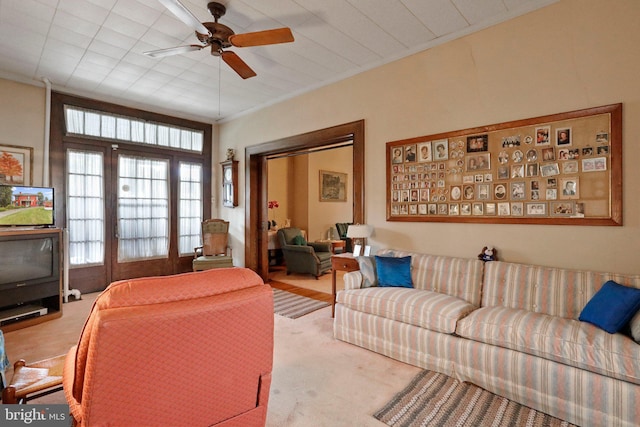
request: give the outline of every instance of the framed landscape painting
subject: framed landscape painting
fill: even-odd
[[[319,198],[321,202],[346,202],[347,180],[347,173],[333,172],[320,170],[319,183],[320,183],[319,190],[320,197]]]
[[[33,148],[8,145],[0,145],[0,184],[30,185],[32,178],[32,161]]]

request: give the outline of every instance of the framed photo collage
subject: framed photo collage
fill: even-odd
[[[387,221],[467,222],[590,225],[622,225],[622,191],[621,130],[622,103],[605,106],[416,138],[390,142],[386,144],[387,182]]]

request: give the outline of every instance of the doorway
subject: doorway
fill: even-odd
[[[293,154],[335,145],[349,141],[353,142],[353,186],[352,207],[354,223],[364,223],[364,120],[353,122],[290,137],[245,148],[246,179],[245,191],[245,266],[255,271],[266,281],[269,273],[269,263],[267,246],[268,242],[268,229],[267,162],[268,158],[277,155]]]

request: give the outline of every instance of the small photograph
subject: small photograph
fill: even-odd
[[[588,147],[583,147],[581,151],[583,157],[588,157],[593,155],[594,153],[593,147],[587,146]]]
[[[524,139],[525,144],[531,144],[533,141],[533,137],[531,135],[527,135]]]
[[[425,142],[417,144],[418,156],[418,161],[421,162],[427,162],[432,161],[432,147],[431,142]]]
[[[499,153],[498,158],[500,164],[504,164],[508,163],[509,159],[509,154],[505,151],[503,150]]]
[[[482,174],[477,174],[475,175],[474,176],[474,182],[479,183],[484,182],[484,175]]]
[[[535,201],[540,200],[539,190],[532,190],[530,196],[531,200]]]
[[[490,184],[478,184],[476,189],[477,199],[480,200],[488,200],[491,193]]]
[[[403,148],[401,147],[394,147],[392,150],[392,163],[395,164],[402,163],[404,159],[403,154]]]
[[[550,205],[550,212],[551,216],[573,216],[575,212],[575,206],[574,202],[552,202]]]
[[[405,161],[408,162],[415,162],[416,160],[416,145],[405,146]]]
[[[557,198],[557,189],[553,188],[547,188],[546,191],[545,195],[547,200],[556,200]]]
[[[511,205],[511,215],[514,216],[522,216],[524,215],[523,208],[523,203],[521,202],[512,202]]]
[[[580,217],[584,217],[585,213],[585,207],[583,202],[577,202],[575,206],[575,215],[573,216]]]
[[[507,191],[506,190],[506,184],[505,184],[499,183],[501,184],[496,184],[494,188],[494,195],[495,199],[500,200],[502,200],[506,198]]]
[[[541,165],[540,169],[540,173],[542,177],[546,177],[558,175],[560,174],[559,167],[557,163],[548,163],[550,164],[545,164]]]
[[[449,204],[449,215],[459,215],[459,205],[456,203],[451,203],[453,204]]]
[[[574,149],[569,149],[568,154],[568,159],[572,160],[574,159],[578,159],[580,156],[580,149],[576,148]]]
[[[511,178],[523,178],[524,176],[524,165],[520,164],[522,165],[512,165],[511,168],[511,175],[510,173]]]
[[[561,199],[579,199],[579,183],[577,177],[573,177],[571,178],[566,178],[560,179],[560,185],[562,190]]]
[[[565,174],[574,174],[578,172],[578,162],[575,160],[571,160],[573,161],[568,161],[563,163],[562,166],[562,173]]]
[[[401,201],[404,202],[409,202],[410,193],[409,190],[402,190],[401,195]]]
[[[472,185],[464,185],[463,190],[463,194],[464,200],[470,200],[474,199],[474,186]]]
[[[539,167],[538,163],[532,163],[527,165],[526,170],[526,176],[529,177],[534,177],[538,176],[539,171]]]
[[[540,181],[534,180],[530,182],[530,189],[533,190],[539,190],[540,188],[539,182]]]
[[[523,182],[514,182],[510,184],[511,186],[511,199],[514,200],[521,200],[525,199],[525,183]]]
[[[541,149],[542,156],[542,160],[545,161],[551,161],[555,160],[555,151],[553,147],[547,147]]]
[[[542,202],[529,202],[531,203],[526,203],[526,215],[529,216],[546,216],[546,203]]]
[[[518,146],[520,146],[521,142],[520,139],[520,135],[516,136],[502,137],[502,147],[505,148],[512,148]]]
[[[555,178],[548,178],[547,181],[547,188],[556,188],[557,186],[557,179]]]
[[[467,156],[467,171],[486,170],[490,170],[490,154],[488,153],[483,154],[473,155]]]
[[[460,215],[471,215],[471,203],[461,203],[460,206]]]
[[[596,172],[603,171],[607,170],[607,162],[605,157],[597,157],[599,158],[582,159],[582,172]]]
[[[467,137],[467,153],[478,152],[483,152],[488,151],[488,134],[483,134],[485,135],[481,135],[471,136]]]
[[[447,215],[448,213],[448,205],[446,204],[438,204],[438,215]]]
[[[569,150],[567,149],[560,149],[558,152],[558,160],[569,160]]]
[[[524,160],[524,155],[522,151],[521,150],[517,150],[513,152],[512,156],[512,160],[517,163],[522,162],[523,158]]]
[[[493,177],[491,173],[487,173],[485,174],[484,175],[484,182],[491,182],[493,181]]]
[[[596,151],[597,153],[597,155],[605,155],[609,154],[609,146],[599,146]]]
[[[400,200],[400,192],[398,191],[392,191],[392,202],[395,203],[399,202]]]
[[[533,162],[537,161],[538,157],[538,153],[536,149],[529,149],[526,153],[526,161],[529,162]]]
[[[475,215],[484,215],[484,204],[479,202],[474,202],[472,208],[472,214]]]
[[[401,204],[400,207],[400,215],[408,215],[408,208],[407,204]]]
[[[420,215],[427,215],[427,204],[419,204],[418,207],[418,211]]]
[[[550,126],[542,126],[544,127],[539,127],[535,128],[536,138],[536,145],[540,146],[543,145],[549,145],[550,143],[550,133],[551,131]]]
[[[496,215],[496,203],[485,203],[485,215]]]
[[[501,202],[499,203],[498,204],[498,215],[501,216],[510,216],[510,203],[508,202]]]
[[[436,215],[437,213],[437,206],[435,203],[432,203],[428,204],[428,214],[431,215]]]
[[[449,156],[448,155],[448,140],[446,139],[439,140],[433,141],[433,157],[435,161],[443,160],[447,160]]]
[[[607,144],[609,141],[609,136],[608,132],[598,132],[596,135],[596,142],[600,144]]]
[[[417,215],[418,211],[417,206],[416,204],[413,204],[409,205],[409,214],[412,215]]]
[[[560,128],[556,130],[556,145],[559,146],[570,146],[572,142],[571,139],[572,135],[570,126],[566,128]]]
[[[456,201],[461,200],[462,194],[462,190],[460,186],[451,186],[450,189],[450,199]]]
[[[498,171],[498,179],[508,179],[509,177],[509,166],[499,166]]]
[[[463,176],[463,184],[472,183],[476,182],[475,181],[475,179],[473,175],[467,175]]]
[[[391,210],[391,215],[399,215],[399,206],[397,205],[392,205]]]
[[[429,189],[425,188],[422,188],[420,191],[420,201],[426,202],[430,200],[430,194]]]
[[[410,191],[410,200],[411,202],[415,202],[419,201],[419,191],[416,189],[414,189]]]

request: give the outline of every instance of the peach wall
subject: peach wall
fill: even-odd
[[[241,150],[246,145],[253,145],[361,119],[365,119],[366,145],[366,222],[375,227],[375,234],[369,241],[375,248],[393,247],[439,254],[475,257],[484,245],[496,246],[503,260],[573,268],[639,273],[637,258],[640,248],[640,202],[635,184],[640,181],[640,145],[636,141],[640,131],[640,86],[637,81],[640,74],[640,57],[636,54],[640,41],[640,28],[636,22],[640,12],[638,0],[616,0],[615,5],[599,0],[562,0],[557,3],[479,32],[397,61],[243,117],[219,125],[220,153],[230,146]],[[417,223],[386,222],[385,216],[385,154],[385,143],[389,141],[603,105],[619,102],[624,104],[623,129],[624,175],[624,227],[612,227]],[[235,222],[244,223],[244,178],[242,174],[240,185],[240,207],[225,213]],[[239,234],[238,240],[242,245],[244,237]],[[240,249],[233,253],[244,256]]]
[[[45,116],[45,89],[8,80],[0,79],[0,145],[9,145],[34,148],[33,163],[33,180],[30,184],[38,186],[43,185],[44,126]]]

